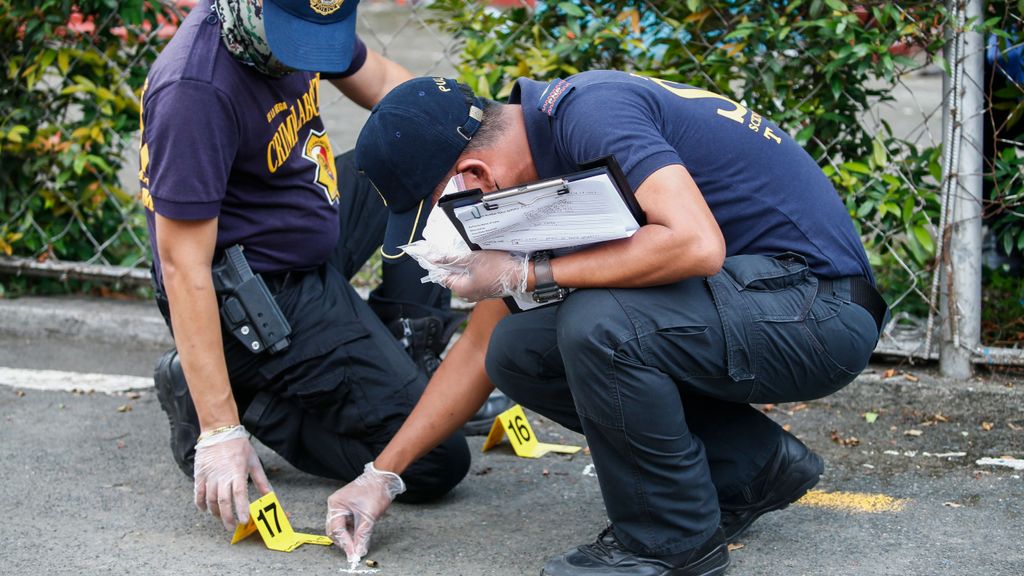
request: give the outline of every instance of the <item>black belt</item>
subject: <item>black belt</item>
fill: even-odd
[[[825,278],[818,278],[818,293],[833,293],[844,281],[849,283],[850,301],[860,306],[869,312],[875,320],[876,326],[880,335],[888,306],[875,287],[865,278],[861,276],[851,276],[851,277],[831,279]]]
[[[302,279],[310,270],[292,270],[277,272],[260,274],[271,293],[276,295],[291,286],[300,283]]]

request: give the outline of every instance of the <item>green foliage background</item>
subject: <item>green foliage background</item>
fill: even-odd
[[[165,7],[156,1],[157,10],[139,0],[106,0],[44,1],[0,0],[0,73],[3,77],[0,93],[0,254],[89,262],[100,254],[98,262],[134,266],[147,258],[138,240],[145,238],[143,213],[136,206],[135,193],[121,189],[116,175],[132,134],[138,130],[138,94],[150,65],[164,39],[157,36],[150,22],[165,18]]]
[[[889,100],[898,76],[933,61],[946,67],[940,56],[946,15],[943,2],[911,0],[901,2],[824,0],[637,0],[538,2],[531,8],[496,9],[483,3],[437,0],[428,7],[435,25],[457,39],[458,75],[484,96],[502,98],[519,75],[548,80],[595,68],[621,69],[700,86],[729,96],[777,121],[811,152],[831,178],[859,228],[889,300],[902,298],[900,309],[918,315],[927,314],[927,303],[920,297],[934,262],[941,150],[895,138],[887,126],[869,132],[860,120],[875,102]],[[121,190],[117,176],[138,126],[138,96],[149,66],[166,40],[158,25],[178,22],[171,0],[0,0],[0,254],[132,266],[148,264],[144,217],[134,191]],[[994,93],[992,104],[1007,120],[995,129],[996,152],[986,170],[994,190],[985,207],[1005,252],[1024,251],[1024,151],[999,139],[1000,130],[1020,130],[1024,98],[1018,85]],[[1024,0],[988,1],[984,21],[969,23],[996,37],[1003,48],[1020,43]],[[998,275],[986,282],[1006,287]],[[991,309],[1013,310],[1016,303]]]
[[[845,2],[841,0],[681,0],[654,2],[641,0],[536,2],[535,7],[498,11],[476,3],[442,0],[434,2],[435,23],[460,40],[458,75],[484,96],[500,99],[508,94],[517,76],[552,79],[591,69],[620,69],[702,87],[730,97],[776,121],[816,158],[845,202],[861,234],[888,300],[900,302],[899,309],[921,317],[927,314],[926,289],[935,257],[942,155],[940,146],[922,147],[895,137],[887,124],[871,132],[862,121],[871,107],[890,100],[900,75],[933,63],[949,70],[942,53],[947,16],[944,2],[926,1],[880,2]],[[1001,146],[994,163],[987,168],[989,179],[1001,184],[986,204],[986,213],[1007,215],[995,229],[1006,252],[1024,251],[1024,153],[1019,146]],[[987,35],[995,34],[1004,49],[1021,41],[1018,32],[1024,0],[989,1],[985,20],[966,23]],[[993,106],[1007,109],[1010,130],[1024,112],[1024,95],[1019,88],[995,95]]]

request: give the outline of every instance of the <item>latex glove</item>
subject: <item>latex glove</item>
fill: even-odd
[[[397,473],[377,470],[371,461],[365,465],[363,474],[331,495],[328,500],[328,511],[326,521],[326,534],[345,552],[349,563],[358,562],[367,552],[374,525],[391,504],[395,497],[406,490],[405,484]]]
[[[440,283],[451,290],[454,294],[466,300],[475,301],[506,296],[526,292],[529,266],[529,256],[524,253],[489,250],[479,250],[437,263],[449,273]]]
[[[194,490],[195,504],[200,511],[208,511],[214,516],[220,518],[226,530],[234,530],[237,524],[246,524],[249,519],[249,503],[247,481],[250,476],[261,495],[271,492],[272,488],[266,476],[259,459],[249,439],[249,435],[242,426],[233,429],[201,440],[196,446],[194,473]]]

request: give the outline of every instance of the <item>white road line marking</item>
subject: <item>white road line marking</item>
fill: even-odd
[[[53,391],[69,391],[74,390],[110,393],[154,387],[152,378],[118,375],[87,373],[82,373],[48,370],[17,369],[0,367],[0,384],[16,388]]]

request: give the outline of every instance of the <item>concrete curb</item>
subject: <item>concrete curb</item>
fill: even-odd
[[[155,304],[150,301],[121,301],[97,298],[77,297],[26,297],[10,300],[0,299],[0,335],[34,339],[60,338],[89,340],[115,345],[146,345],[171,347],[173,343],[168,330]]]
[[[0,299],[0,336],[33,339],[57,338],[86,340],[114,345],[138,345],[171,347],[174,343],[154,301],[131,301],[75,296],[63,296],[41,297],[36,296],[11,299]],[[458,310],[468,310],[472,308],[472,304],[453,297],[452,308]],[[356,291],[364,300],[368,297],[369,289],[356,286]]]

